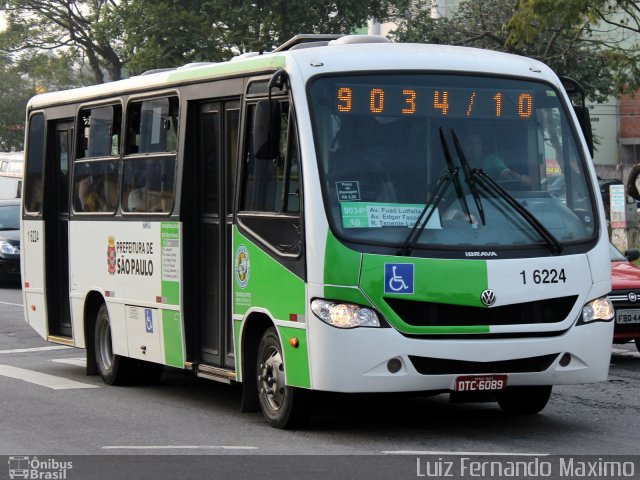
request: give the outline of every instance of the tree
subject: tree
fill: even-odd
[[[71,48],[82,54],[82,59],[89,66],[97,83],[103,83],[106,71],[111,79],[116,80],[121,78],[122,62],[112,46],[110,38],[102,27],[104,21],[110,17],[110,10],[117,8],[117,3],[113,0],[5,0],[4,5],[7,23],[7,27],[0,37],[0,49],[10,53],[55,50],[65,47]]]
[[[302,33],[348,34],[366,25],[368,19],[386,20],[392,15],[405,12],[409,6],[410,0],[370,0],[364,1],[342,0],[239,0],[232,2],[221,0],[202,0],[202,6],[208,17],[215,20],[213,24],[214,36],[222,41],[229,51],[240,52],[264,50],[268,51],[296,35]]]
[[[4,0],[0,5],[5,14],[7,26],[0,34],[0,54],[4,54],[5,64],[0,64],[0,108],[0,148],[21,148],[22,134],[14,129],[23,124],[26,101],[35,93],[115,80],[152,69],[179,66],[189,62],[226,60],[239,53],[262,50],[269,51],[298,33],[349,33],[365,25],[369,18],[384,20],[391,14],[403,13],[408,7],[409,0],[252,0]]]
[[[526,56],[540,60],[547,64],[559,74],[569,76],[581,82],[592,100],[602,100],[612,92],[613,79],[610,67],[611,57],[608,51],[603,51],[600,44],[585,40],[581,26],[565,23],[560,26],[537,25],[526,30],[522,25],[528,22],[521,17],[526,0],[467,0],[460,3],[458,9],[451,18],[431,19],[429,10],[421,9],[415,17],[402,24],[395,34],[396,38],[402,41],[414,41],[467,46],[497,50]],[[556,8],[567,3],[550,0],[546,3],[552,4]],[[519,34],[526,31],[526,35]]]
[[[28,100],[37,93],[70,88],[84,84],[83,80],[78,71],[73,68],[74,62],[72,52],[65,54],[56,54],[47,52],[26,55],[15,61],[5,56],[0,64],[0,151],[22,150],[24,138],[25,111]]]
[[[28,98],[33,94],[33,90],[28,87],[23,80],[19,72],[10,64],[4,62],[0,67],[0,151],[4,151],[21,150],[24,137],[24,126],[25,109]]]
[[[177,66],[194,61],[219,61],[250,50],[269,50],[298,33],[348,33],[366,24],[368,18],[384,19],[395,10],[406,8],[409,0],[370,0],[364,1],[342,0],[138,0],[4,0],[8,28],[0,36],[0,51],[13,53],[37,50],[75,49],[82,63],[89,67],[97,83],[120,79],[123,75],[140,73],[148,69]]]
[[[627,0],[565,0],[558,2],[551,0],[522,0],[517,13],[509,22],[510,35],[509,44],[518,45],[529,43],[542,31],[547,32],[552,35],[561,35],[564,30],[570,30],[575,39],[575,44],[579,44],[588,50],[598,52],[598,59],[606,65],[611,80],[610,89],[602,88],[601,93],[617,94],[637,90],[640,86],[640,6],[637,1]],[[591,61],[582,66],[587,69],[591,67]],[[598,70],[603,71],[598,64]]]

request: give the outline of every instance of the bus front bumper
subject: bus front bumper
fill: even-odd
[[[506,374],[508,385],[546,385],[592,383],[606,380],[610,361],[613,329],[613,322],[598,322],[572,327],[558,336],[544,337],[459,339],[452,338],[434,339],[407,338],[392,328],[359,328],[347,330],[332,327],[315,318],[310,318],[309,330],[309,350],[312,389],[339,392],[385,392],[453,390],[457,377],[470,374],[479,375]]]

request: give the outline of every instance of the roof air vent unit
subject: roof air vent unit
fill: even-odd
[[[299,34],[289,40],[275,49],[273,52],[278,52],[290,50],[292,47],[306,43],[313,42],[328,42],[332,40],[339,39],[341,35],[327,34]]]
[[[335,40],[330,41],[328,45],[342,45],[355,44],[378,43],[391,43],[386,37],[379,35],[348,35],[339,38]]]
[[[202,66],[215,64],[217,62],[192,62],[176,68],[180,70],[185,69]]]

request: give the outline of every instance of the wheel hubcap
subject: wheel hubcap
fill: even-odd
[[[99,350],[99,359],[103,372],[109,371],[111,367],[113,362],[113,357],[111,337],[110,327],[108,322],[103,322],[101,326],[100,326],[98,346]]]
[[[276,411],[280,409],[283,403],[285,394],[284,373],[284,366],[280,352],[274,347],[269,347],[266,352],[259,367],[260,372],[258,377],[260,393],[271,410]]]

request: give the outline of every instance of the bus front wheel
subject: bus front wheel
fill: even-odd
[[[95,335],[95,344],[94,346],[98,370],[104,382],[109,385],[120,385],[130,382],[133,374],[133,365],[131,359],[114,354],[113,349],[112,336],[108,311],[106,304],[102,304],[96,316]]]
[[[283,351],[275,328],[271,327],[265,331],[259,344],[257,359],[257,385],[259,401],[262,412],[267,421],[272,427],[285,429],[300,426],[307,421],[311,413],[311,406],[310,391],[293,387],[286,385]]]
[[[504,412],[515,414],[536,414],[544,409],[550,397],[552,386],[512,386],[495,394],[496,400]]]

